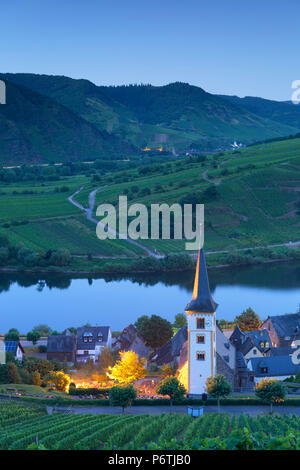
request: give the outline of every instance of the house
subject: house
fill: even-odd
[[[232,334],[230,338],[230,342],[236,347],[237,351],[241,352],[246,362],[253,357],[264,357],[270,350],[272,346],[271,340],[268,332],[266,329],[251,331],[243,331],[237,326]]]
[[[263,323],[261,327],[267,329],[273,346],[278,347],[293,346],[294,342],[300,340],[300,312],[295,314],[289,314],[274,316],[269,316]]]
[[[49,336],[47,344],[47,359],[49,360],[53,359],[57,360],[61,362],[66,361],[69,363],[75,363],[76,345],[76,339],[74,335],[67,330],[66,330],[65,334],[59,335]]]
[[[260,358],[251,358],[247,365],[249,370],[255,372],[255,382],[259,382],[263,378],[270,378],[282,380],[286,379],[292,375],[296,375],[299,369],[299,364],[295,364],[292,359],[292,356],[288,356],[271,356]]]
[[[6,354],[8,353],[12,353],[15,359],[19,361],[21,361],[23,360],[24,350],[20,342],[18,341],[4,341],[5,345],[5,350]]]
[[[143,358],[147,359],[149,354],[150,350],[144,343],[142,338],[137,331],[134,325],[130,324],[129,326],[124,329],[120,336],[117,337],[113,343],[113,348],[122,351],[126,351],[130,350],[135,352],[139,357],[140,359]]]
[[[103,327],[81,327],[77,329],[77,343],[76,360],[79,362],[86,362],[88,358],[91,359],[95,362],[98,361],[100,355],[103,348],[111,349],[112,345],[112,336],[110,327],[105,326]]]
[[[181,350],[185,342],[187,341],[188,337],[187,327],[183,325],[183,327],[179,329],[177,333],[166,343],[157,349],[155,353],[150,356],[150,361],[155,363],[159,366],[164,365],[162,364],[178,365]]]

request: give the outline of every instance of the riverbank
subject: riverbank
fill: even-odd
[[[163,258],[153,258],[149,256],[136,258],[102,258],[86,256],[79,257],[73,256],[68,266],[51,266],[45,267],[35,266],[27,267],[23,265],[11,265],[0,268],[0,272],[5,273],[26,273],[47,274],[51,273],[55,274],[91,276],[105,274],[125,274],[123,275],[171,272],[179,272],[194,271],[196,259],[196,254],[179,253],[167,255]],[[300,260],[300,248],[284,246],[278,246],[271,249],[262,247],[237,250],[233,251],[215,252],[210,252],[206,253],[206,261],[208,269],[220,269],[274,263],[278,263],[291,262]]]

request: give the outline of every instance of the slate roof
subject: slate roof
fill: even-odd
[[[115,340],[115,346],[118,346],[120,350],[125,351],[131,350],[138,354],[140,358],[142,357],[147,358],[150,350],[144,343],[143,338],[138,334],[137,330],[134,325],[131,324],[125,328],[119,337]]]
[[[82,350],[94,350],[96,345],[106,344],[108,339],[110,328],[109,326],[105,326],[103,327],[81,327],[77,329],[77,349]],[[83,340],[83,336],[85,333],[93,336],[93,341],[91,342],[84,342]],[[98,340],[98,335],[101,334],[102,336],[102,340],[100,343]]]
[[[157,350],[151,357],[150,360],[156,362],[159,366],[163,364],[168,364],[174,361],[179,355],[184,343],[188,340],[187,326],[183,326],[169,341],[159,348]]]
[[[192,300],[188,304],[184,310],[188,311],[204,313],[214,313],[219,305],[213,300],[210,290],[205,259],[203,248],[199,250],[198,256],[195,277],[193,293]]]
[[[298,348],[293,348],[290,346],[286,346],[282,347],[272,347],[268,354],[268,356],[288,356],[293,354],[297,349]]]
[[[271,340],[268,332],[266,329],[260,330],[250,331],[244,332],[246,331],[241,331],[239,327],[237,326],[231,336],[230,341],[240,350],[244,356],[255,346],[259,351],[264,352],[270,348],[261,346],[261,342],[265,343],[268,342],[270,347],[272,346]]]
[[[251,358],[247,366],[255,372],[255,377],[266,377],[285,376],[296,375],[299,369],[299,365],[294,364],[290,356],[267,356],[269,357],[257,358]],[[265,373],[260,370],[263,368],[267,368],[267,372]]]
[[[268,317],[270,318],[278,336],[279,337],[298,335],[300,335],[300,313],[294,314],[288,314]]]
[[[76,348],[76,338],[72,335],[55,335],[53,336],[49,336],[48,338],[47,351],[48,353],[59,352],[65,353],[74,352]]]
[[[237,351],[237,364],[238,368],[246,368],[247,366],[244,358],[242,353],[239,351]]]

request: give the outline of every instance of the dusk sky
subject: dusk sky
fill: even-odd
[[[142,83],[161,85],[176,81],[183,81],[199,86],[212,93],[260,96],[271,99],[288,100],[291,96],[291,82],[300,78],[299,56],[300,42],[300,0],[253,0],[249,1],[233,0],[109,0],[15,0],[11,2],[1,2],[1,17],[0,72],[26,72],[65,75],[75,78],[86,78],[100,85]]]

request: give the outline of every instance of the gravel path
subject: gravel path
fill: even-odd
[[[221,413],[227,413],[230,415],[250,414],[248,415],[255,417],[260,414],[265,414],[269,412],[269,406],[244,406],[246,407],[238,406],[221,406]],[[99,406],[95,407],[91,406],[88,407],[57,408],[58,411],[64,411],[72,409],[75,414],[121,414],[121,408],[108,406],[103,407]],[[170,406],[134,406],[125,410],[125,414],[152,414],[157,415],[163,413],[170,413]],[[274,407],[274,412],[279,414],[292,416],[294,414],[300,416],[300,407],[284,406]],[[187,406],[172,406],[172,413],[187,413]],[[204,408],[204,412],[217,412],[217,406],[208,406]],[[49,412],[51,413],[52,407],[47,407]]]

